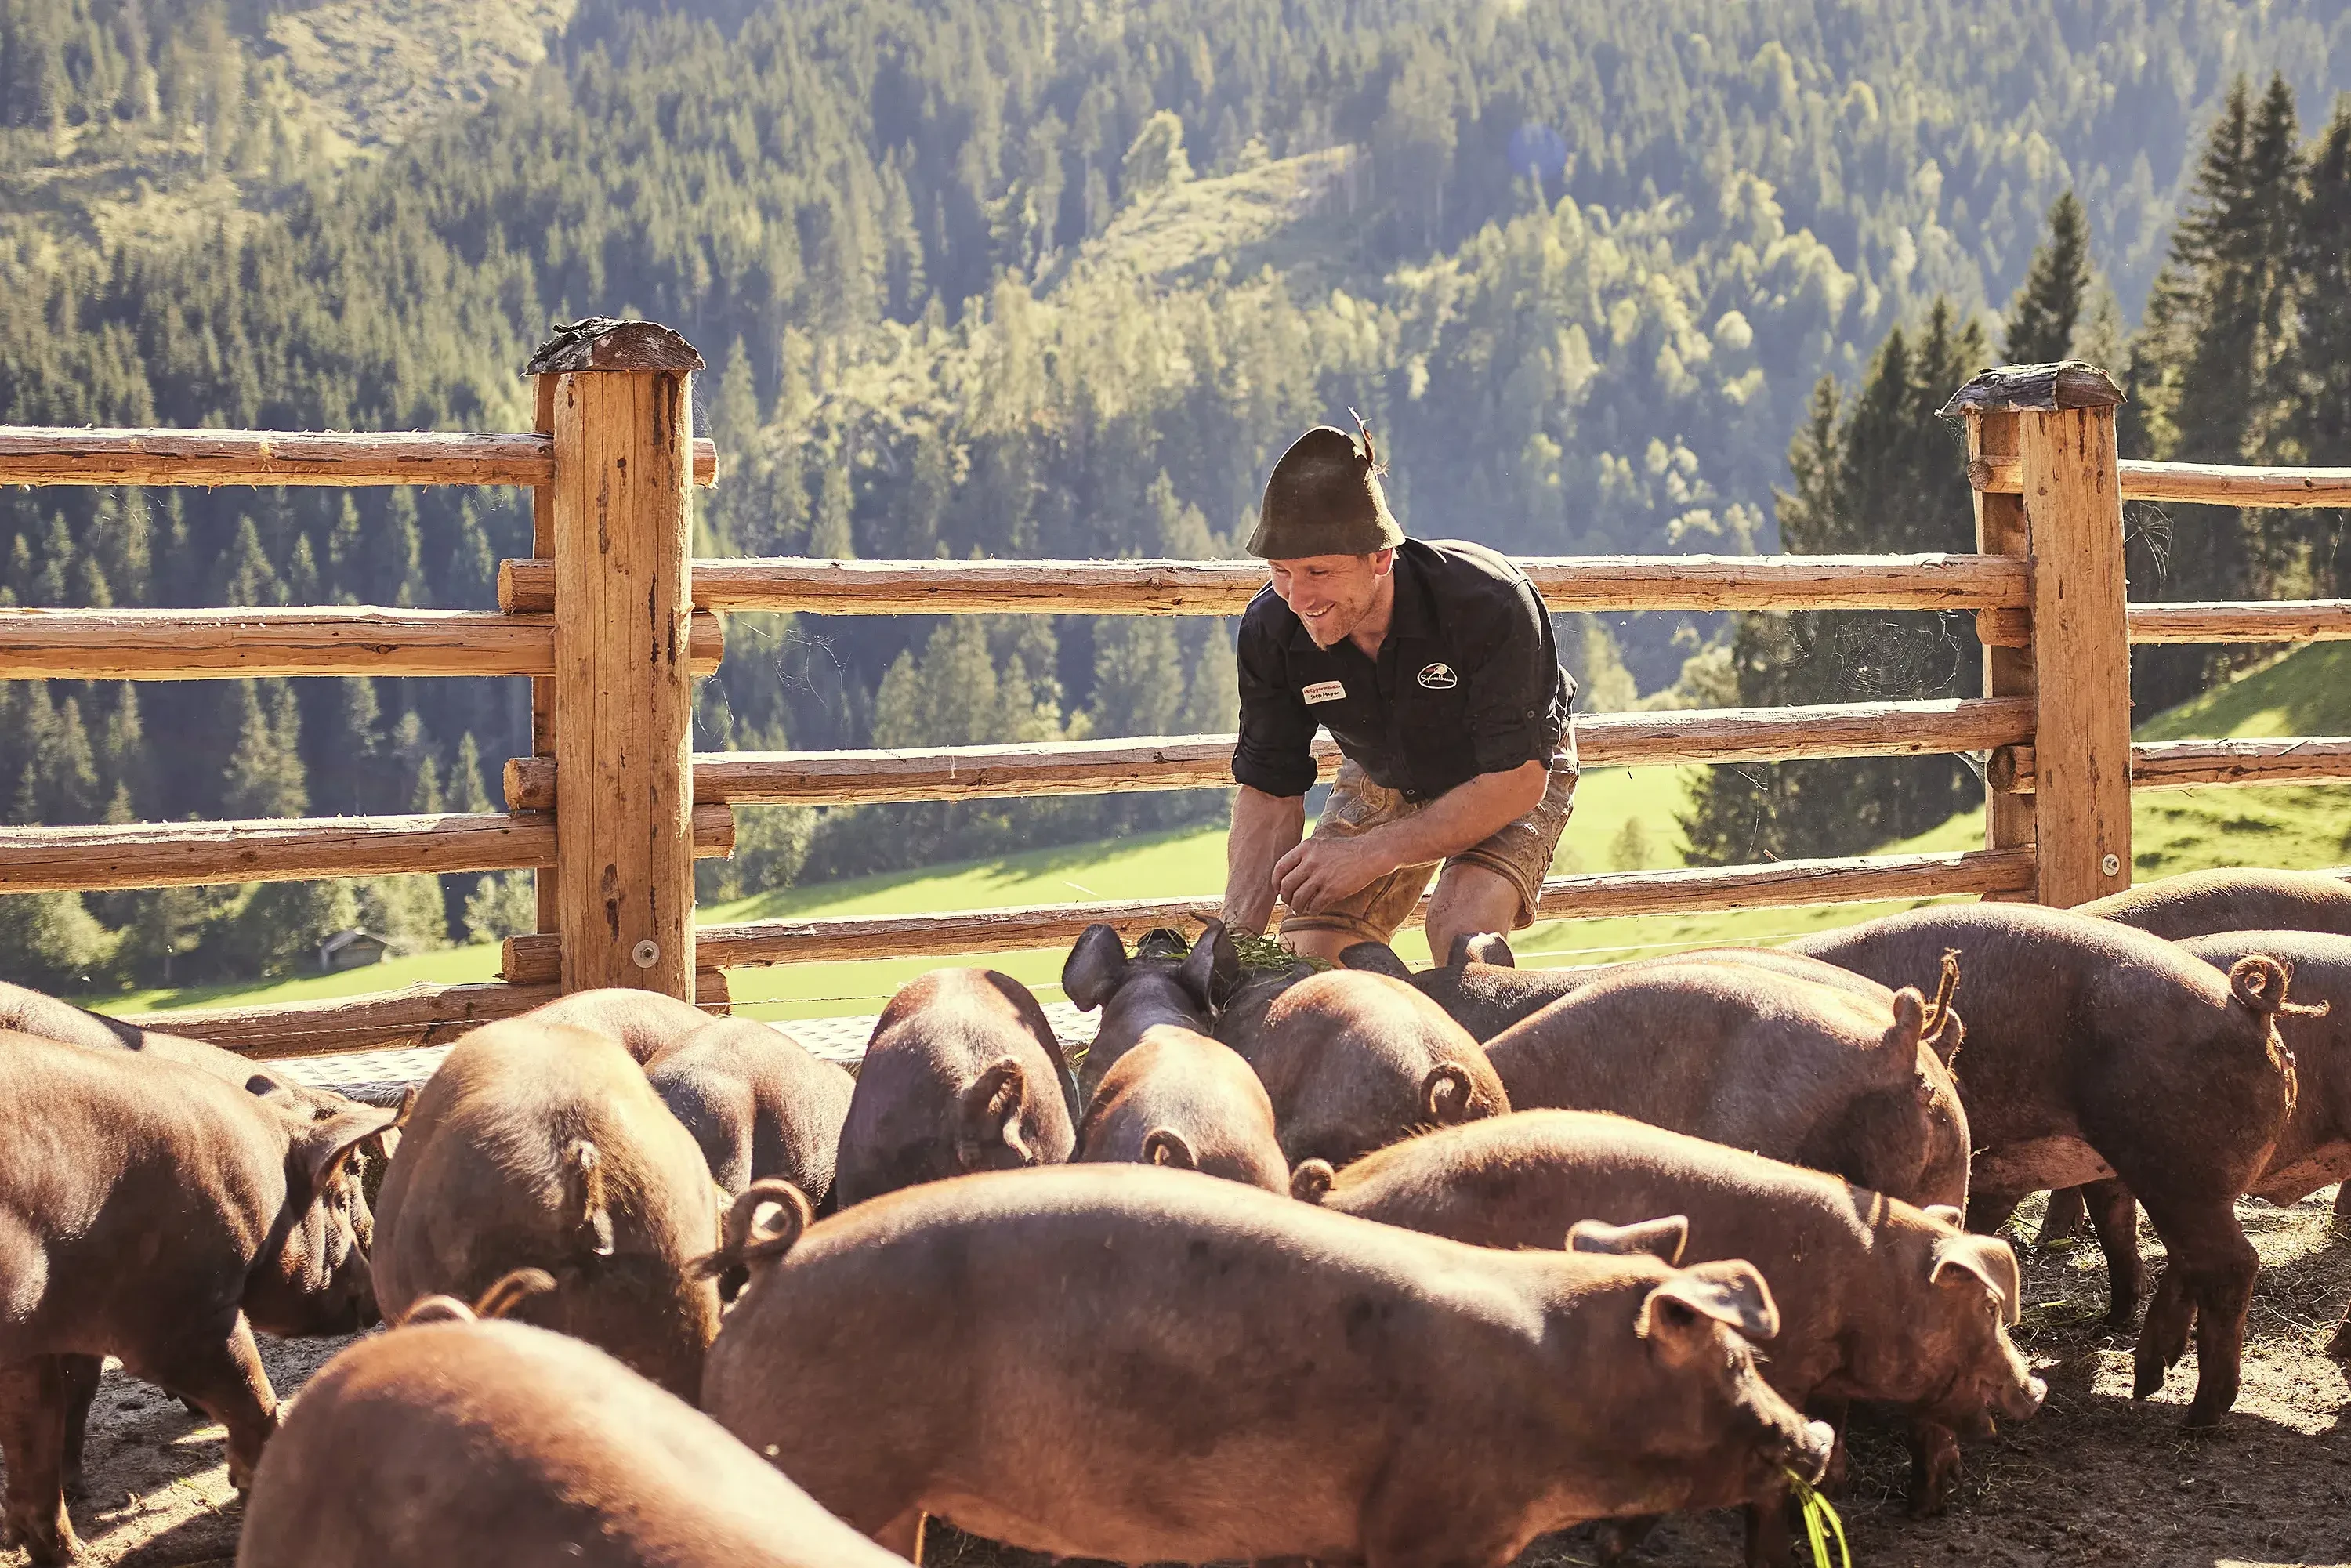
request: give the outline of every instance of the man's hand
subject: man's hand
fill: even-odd
[[[1315,834],[1298,844],[1276,862],[1272,883],[1284,904],[1301,914],[1314,914],[1397,869],[1399,863],[1384,852],[1371,834],[1340,837]]]

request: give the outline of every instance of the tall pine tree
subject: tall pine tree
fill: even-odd
[[[2047,215],[2048,235],[2035,252],[2025,282],[2009,310],[2002,349],[2002,360],[2011,364],[2042,363],[2070,358],[2092,277],[2086,215],[2077,195],[2069,188],[2052,205]]]

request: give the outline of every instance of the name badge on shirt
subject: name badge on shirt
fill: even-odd
[[[1337,681],[1323,681],[1310,684],[1302,688],[1301,696],[1304,703],[1310,705],[1343,700],[1346,695],[1343,683]]]

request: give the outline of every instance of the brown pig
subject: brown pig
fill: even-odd
[[[1288,1168],[1278,1139],[1274,1109],[1260,1078],[1237,1052],[1203,1034],[1174,1025],[1154,1025],[1119,1060],[1091,1100],[1078,1132],[1078,1161],[1172,1165],[1283,1193],[1289,1186]]]
[[[1436,1005],[1406,984],[1381,976],[1340,970],[1313,974],[1287,986],[1268,1004],[1253,1038],[1228,1040],[1262,1079],[1273,1106],[1283,1155],[1290,1163],[1318,1157],[1337,1166],[1426,1126],[1502,1113],[1511,1108],[1504,1084],[1476,1042]]]
[[[2351,936],[2351,883],[2325,873],[2245,869],[2214,869],[2164,877],[2076,907],[2079,913],[2103,917],[2175,941],[2233,932],[2298,931]],[[2112,1179],[2053,1191],[2039,1233],[2038,1244],[2046,1247],[2077,1231],[2086,1212],[2106,1255],[2111,1277],[2133,1282],[2121,1313],[2126,1323],[2137,1293],[2137,1207],[2126,1186]],[[2336,1211],[2339,1222],[2351,1222],[2351,1199],[2338,1194]]]
[[[2351,1216],[2351,936],[2300,931],[2249,931],[2220,934],[2181,941],[2179,946],[2225,974],[2250,956],[2268,956],[2287,967],[2294,995],[2321,1010],[2289,1009],[2277,1019],[2278,1034],[2294,1059],[2297,1093],[2280,1141],[2247,1189],[2251,1195],[2280,1206],[2293,1203],[2327,1185],[2341,1183],[2334,1207],[2338,1227]],[[2121,1180],[2110,1179],[2085,1188],[2118,1301],[2136,1301],[2144,1274],[2137,1238],[2135,1199]],[[2351,1315],[2347,1315],[2328,1346],[2331,1355],[2351,1355]],[[2052,1193],[2053,1214],[2064,1193]]]
[[[518,1322],[479,1321],[457,1301],[430,1296],[399,1330],[348,1347],[308,1384],[256,1475],[236,1556],[243,1568],[494,1568],[552,1562],[593,1568],[884,1568],[897,1561],[832,1517],[708,1418],[589,1344]]]
[[[1207,1033],[1217,1009],[1233,994],[1243,977],[1238,956],[1220,920],[1210,919],[1199,941],[1186,950],[1178,933],[1162,928],[1147,933],[1131,958],[1115,929],[1103,924],[1090,925],[1074,946],[1063,966],[1061,981],[1065,996],[1082,1011],[1102,1009],[1101,1025],[1076,1073],[1081,1104],[1092,1102],[1103,1077],[1150,1027],[1166,1025]]]
[[[572,992],[521,1016],[533,1025],[583,1029],[616,1040],[641,1066],[657,1053],[712,1021],[714,1016],[692,1003],[663,993],[631,988],[602,988]]]
[[[557,1287],[517,1310],[521,1318],[597,1343],[682,1398],[695,1396],[703,1353],[718,1325],[717,1289],[688,1270],[717,1234],[717,1197],[700,1148],[657,1097],[626,1051],[610,1036],[518,1019],[489,1024],[465,1036],[422,1090],[380,1196],[374,1261],[379,1298],[395,1317],[428,1292],[474,1297],[515,1268],[544,1269]]]
[[[1669,1263],[1744,1255],[1759,1259],[1782,1317],[1763,1367],[1771,1385],[1799,1409],[1821,1400],[1861,1399],[1899,1405],[1914,1416],[1913,1510],[1932,1512],[1945,1503],[1959,1466],[1953,1429],[1977,1431],[1991,1412],[2019,1419],[2035,1413],[2044,1391],[2004,1332],[2020,1310],[2017,1260],[2006,1242],[1960,1231],[1953,1209],[1925,1211],[1830,1176],[1614,1115],[1544,1109],[1441,1130],[1370,1155],[1336,1176],[1314,1162],[1299,1167],[1293,1192],[1332,1209],[1485,1247],[1554,1247],[1590,1222],[1625,1227],[1663,1213],[1681,1221],[1667,1229],[1687,1249],[1663,1252]],[[1751,1556],[1783,1562],[1787,1542],[1776,1515],[1760,1520]],[[1598,1245],[1604,1239],[1583,1233],[1570,1243]]]
[[[1064,1163],[1074,1151],[1078,1093],[1051,1027],[1031,993],[1017,980],[989,969],[953,968],[932,971],[903,986],[885,1007],[869,1041],[841,1139],[834,1184],[841,1208],[909,1186],[967,1172]]]
[[[854,1088],[854,1078],[840,1065],[819,1059],[791,1037],[754,1019],[704,1019],[702,1026],[653,1054],[644,1068],[654,1092],[691,1134],[703,1152],[712,1177],[731,1198],[758,1178],[778,1177],[791,1181],[823,1207],[831,1191],[841,1137]]]
[[[1835,1175],[1910,1202],[1939,1201],[1920,1185],[1947,1179],[1930,1157],[1937,1143],[1929,1116],[1936,1085],[1922,1074],[1921,1043],[1931,1032],[1928,1003],[1913,988],[1892,992],[1890,1004],[1751,966],[1644,963],[1574,992],[1497,1037],[1487,1049],[1514,1106],[1604,1110]]]
[[[1886,982],[1955,951],[1967,979],[1970,1025],[1959,1084],[1975,1145],[1970,1228],[1996,1231],[2026,1194],[2117,1176],[2142,1201],[2168,1249],[2168,1264],[2147,1312],[2136,1353],[2135,1394],[2151,1396],[2184,1352],[2192,1322],[2199,1348],[2199,1380],[2188,1423],[2210,1427],[2232,1406],[2239,1387],[2242,1330],[2260,1262],[2232,1210],[2279,1143],[2294,1093],[2294,1070],[2273,1020],[2287,1006],[2285,970],[2267,956],[2246,957],[2225,976],[2158,936],[2079,913],[2011,903],[1922,908],[1802,940],[1801,949]],[[2114,1317],[2129,1321],[2129,1281],[2117,1279]]]
[[[1344,964],[1405,979],[1447,1011],[1483,1043],[1561,998],[1627,972],[1698,964],[1742,966],[1847,991],[1892,1014],[1894,992],[1876,981],[1815,958],[1772,948],[1741,946],[1706,948],[1628,963],[1521,971],[1506,939],[1496,933],[1458,938],[1449,962],[1444,967],[1412,973],[1384,944],[1361,943],[1341,955]],[[1879,1146],[1876,1175],[1886,1189],[1916,1204],[1966,1207],[1970,1136],[1951,1065],[1965,1031],[1949,1002],[1959,977],[1955,964],[1946,959],[1916,1061],[1919,1093],[1924,1095],[1924,1139],[1914,1168],[1894,1168],[1886,1163],[1894,1146]],[[1880,1105],[1879,1112],[1906,1125],[1911,1113],[1896,1101]],[[1901,1147],[1911,1147],[1907,1133],[1896,1139]]]
[[[2324,873],[2249,869],[2212,869],[2164,877],[2078,906],[2076,912],[2111,920],[2172,940],[2237,931],[2297,930],[2351,936],[2351,882]]]
[[[805,1199],[782,1183],[756,1186],[735,1205],[716,1269],[748,1265],[752,1282],[724,1327],[705,1367],[705,1408],[852,1527],[915,1557],[925,1513],[1027,1550],[1130,1563],[1278,1558],[1501,1568],[1536,1535],[1588,1519],[1735,1503],[1778,1484],[1782,1467],[1817,1477],[1833,1437],[1769,1390],[1747,1341],[1774,1334],[1778,1317],[1760,1273],[1741,1261],[1674,1270],[1655,1259],[1479,1249],[1322,1210],[1239,1185],[1135,1165],[984,1175],[906,1190],[810,1227]]]
[[[60,1562],[77,1548],[61,1490],[74,1398],[68,1371],[113,1354],[131,1374],[194,1403],[227,1427],[231,1480],[244,1487],[277,1424],[277,1403],[251,1334],[254,1329],[286,1336],[351,1333],[376,1319],[369,1270],[353,1222],[360,1198],[348,1160],[357,1144],[391,1125],[394,1112],[361,1106],[323,1122],[273,1105],[193,1067],[0,1033],[0,1454],[7,1476],[4,1536],[41,1564]]]
[[[277,1101],[322,1120],[356,1109],[359,1103],[328,1090],[310,1086],[269,1067],[211,1043],[152,1030],[95,1013],[27,988],[0,981],[0,1029],[54,1041],[135,1053],[142,1059],[174,1061],[240,1086],[258,1097]]]

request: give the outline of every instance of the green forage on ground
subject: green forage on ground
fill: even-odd
[[[1786,1471],[1802,1510],[1807,1542],[1814,1568],[1833,1568],[1827,1544],[1833,1535],[1838,1557],[1835,1568],[1852,1568],[1851,1554],[1839,1515],[1825,1497],[1794,1470]]]

